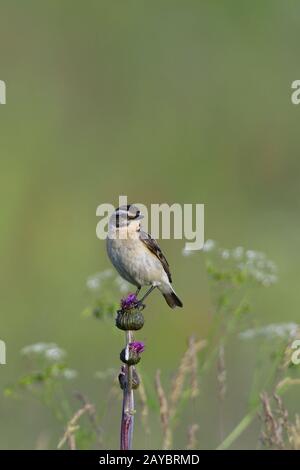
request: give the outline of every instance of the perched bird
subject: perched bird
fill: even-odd
[[[120,275],[127,281],[137,287],[136,296],[138,294],[142,286],[151,286],[139,303],[141,303],[152,291],[156,287],[160,290],[169,306],[172,308],[184,306],[175,293],[171,285],[172,281],[169,265],[157,243],[150,235],[142,231],[140,221],[143,217],[139,209],[133,205],[125,205],[116,209],[110,218],[108,234],[106,241],[107,251],[109,257],[112,263]]]

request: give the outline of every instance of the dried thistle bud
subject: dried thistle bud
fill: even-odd
[[[142,328],[144,324],[144,319],[143,315],[140,310],[136,309],[133,309],[129,310],[118,310],[116,320],[116,326],[120,329],[126,331],[134,330],[138,330]]]
[[[122,389],[123,391],[125,389],[127,384],[126,377],[125,367],[126,366],[122,365],[121,370],[118,377],[121,390]],[[135,368],[133,366],[132,371],[132,381],[131,385],[132,389],[136,390],[139,386],[140,384],[140,380]]]
[[[144,318],[141,312],[142,307],[138,302],[137,296],[132,293],[126,297],[121,300],[121,309],[117,311],[116,326],[120,329],[126,331],[134,330],[138,330],[142,328],[144,324]]]
[[[136,371],[136,370],[133,366],[132,381],[132,389],[136,390],[139,386],[140,384],[140,380],[137,372]]]
[[[123,365],[122,364],[120,372],[118,376],[119,384],[121,389],[124,390],[126,386],[126,381],[125,366]]]
[[[121,351],[120,356],[121,361],[129,365],[134,365],[138,363],[140,361],[141,357],[141,353],[143,352],[145,348],[144,343],[140,342],[131,342]]]

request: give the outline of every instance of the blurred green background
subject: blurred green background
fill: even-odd
[[[299,130],[300,108],[291,104],[291,82],[299,78],[299,2],[274,0],[230,1],[110,1],[0,0],[0,78],[7,84],[7,105],[0,106],[1,278],[1,338],[7,343],[7,365],[0,367],[1,389],[24,371],[20,351],[24,345],[40,341],[55,342],[68,351],[69,364],[80,371],[78,386],[98,405],[104,400],[103,384],[94,379],[94,371],[119,366],[118,356],[123,337],[110,323],[81,317],[81,313],[87,303],[86,279],[90,274],[110,267],[103,242],[96,238],[96,207],[103,202],[118,204],[118,195],[126,194],[130,202],[205,203],[205,238],[217,239],[223,246],[233,247],[239,245],[263,251],[278,264],[280,279],[276,286],[258,293],[254,305],[254,314],[261,323],[299,321],[299,169]],[[172,268],[175,288],[184,303],[184,310],[171,311],[156,292],[148,303],[145,327],[138,337],[148,345],[142,361],[150,379],[159,366],[166,381],[176,369],[190,333],[204,338],[209,328],[211,303],[202,252],[190,258],[182,256],[183,241],[161,241]],[[35,448],[38,434],[50,430],[58,438],[62,431],[48,412],[31,400],[13,400],[2,397],[0,401],[0,448]],[[231,365],[225,423],[226,435],[243,416],[254,348],[236,341],[230,347]],[[212,448],[218,444],[218,433],[213,424],[215,403],[208,389],[199,406],[200,446]],[[110,447],[118,447],[119,403],[113,401],[102,423]],[[142,432],[136,432],[135,447],[156,447],[161,443],[159,433],[153,432],[146,442]],[[241,437],[235,447],[255,447],[258,431],[255,427]],[[47,445],[55,447],[55,438]],[[152,423],[158,429],[158,419]]]

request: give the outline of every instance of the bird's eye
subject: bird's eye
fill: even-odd
[[[137,219],[140,215],[140,211],[138,210],[134,215],[129,213],[128,214],[128,218],[132,220]]]

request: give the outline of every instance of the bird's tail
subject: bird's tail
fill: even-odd
[[[178,306],[179,307],[183,307],[183,305],[181,301],[178,297],[173,290],[167,293],[163,292],[163,295],[165,299],[168,304],[172,309]]]

